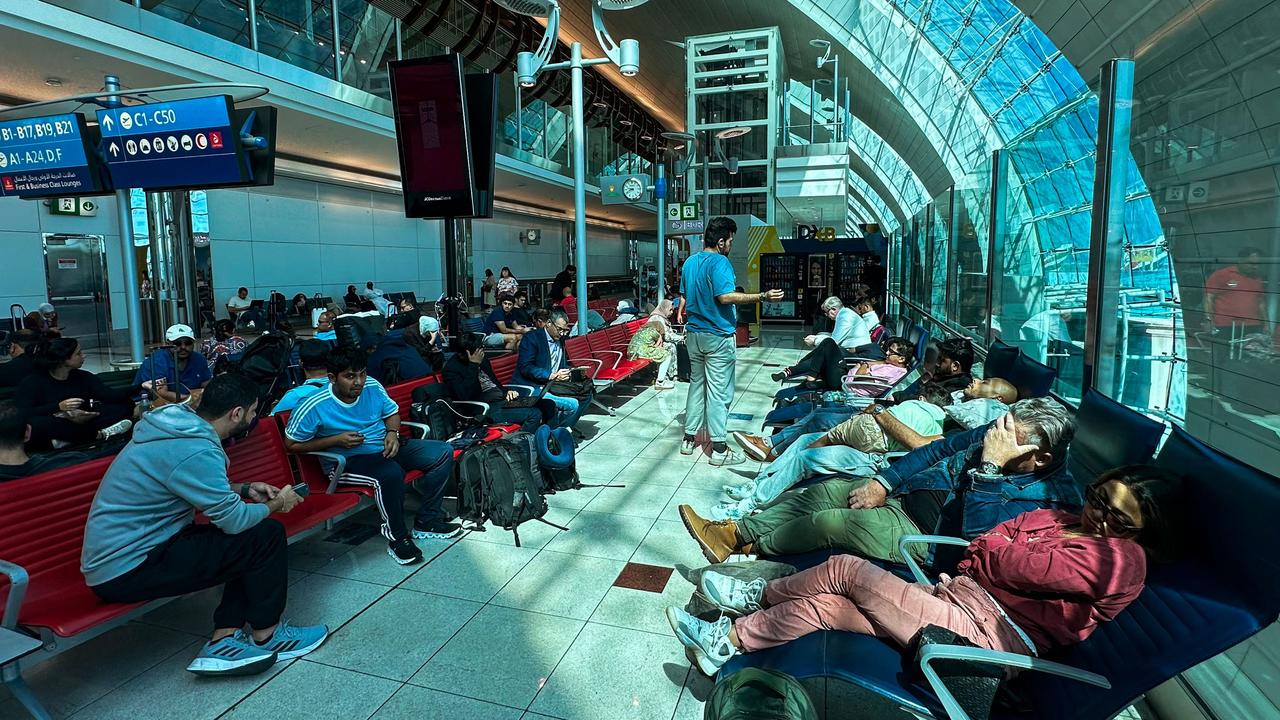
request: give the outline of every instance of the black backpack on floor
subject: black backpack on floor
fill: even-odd
[[[543,484],[534,436],[530,433],[518,432],[502,438],[470,447],[459,457],[457,469],[458,491],[458,515],[479,525],[485,521],[513,532],[516,545],[520,546],[517,527],[526,521],[537,520],[549,524],[541,518],[549,511],[541,490]]]

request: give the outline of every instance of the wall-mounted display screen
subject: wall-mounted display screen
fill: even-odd
[[[433,218],[470,217],[474,212],[474,182],[462,61],[458,54],[390,62],[389,71],[406,213],[410,217]]]

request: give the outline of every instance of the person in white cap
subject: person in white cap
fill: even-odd
[[[204,388],[212,378],[206,358],[195,350],[195,337],[192,327],[179,323],[170,326],[166,331],[165,338],[169,344],[156,349],[144,360],[135,377],[134,384],[143,386],[159,399],[170,403],[184,401],[194,390]]]

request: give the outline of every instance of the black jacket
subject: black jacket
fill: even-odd
[[[0,387],[17,387],[22,380],[33,372],[33,360],[30,353],[24,353],[0,365]]]
[[[479,376],[480,372],[484,372],[500,391],[505,391],[503,384],[498,380],[487,357],[479,364],[470,363],[463,353],[457,353],[446,362],[443,371],[443,381],[452,399],[463,401],[483,401],[483,393]]]

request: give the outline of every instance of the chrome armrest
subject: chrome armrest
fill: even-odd
[[[604,362],[596,358],[583,358],[579,359],[571,359],[571,363],[595,363],[595,369],[591,371],[590,377],[594,380],[596,376],[604,368]]]
[[[408,428],[412,431],[416,431],[421,434],[413,436],[417,439],[426,438],[430,433],[430,428],[427,424],[409,421],[401,421],[401,428]]]
[[[846,377],[842,382],[843,386],[847,388],[858,387],[890,389],[893,385],[879,378],[865,378],[859,377],[851,380]]]
[[[915,544],[929,544],[967,546],[970,542],[962,538],[933,535],[913,535],[904,535],[900,540],[899,549],[905,563],[910,570],[917,583],[928,586],[933,586],[920,566],[907,550],[908,545]]]
[[[4,613],[0,620],[0,627],[11,630],[16,629],[19,614],[29,583],[29,576],[26,570],[21,566],[11,562],[0,560],[0,572],[7,576],[11,585],[4,609]]]
[[[475,417],[462,414],[457,411],[457,406],[463,405],[477,408],[478,412],[474,415],[480,415],[487,414],[490,410],[490,404],[479,401],[471,401],[451,400],[449,401],[444,401],[451,411],[460,417],[466,418]]]
[[[624,353],[613,350],[598,350],[590,352],[593,356],[600,355],[610,356],[608,355],[616,356],[613,360],[613,365],[608,369],[616,369],[624,357]],[[603,361],[599,361],[603,365]]]
[[[338,479],[345,473],[346,457],[340,454],[323,451],[314,451],[307,454],[322,460],[329,460],[335,463],[335,468],[330,472],[329,483],[326,493],[331,494],[335,492],[338,484]]]
[[[1063,664],[1038,658],[1033,656],[969,647],[942,645],[929,645],[921,651],[920,663],[922,672],[951,720],[971,720],[932,666],[932,662],[938,660],[961,660],[1014,668],[1044,672],[1107,689],[1112,687],[1106,677]]]

